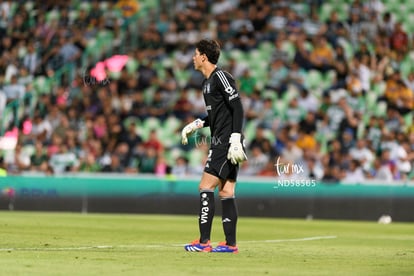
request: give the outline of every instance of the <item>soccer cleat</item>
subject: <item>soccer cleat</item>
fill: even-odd
[[[226,245],[226,242],[220,242],[217,247],[214,248],[210,251],[213,253],[238,253],[238,248],[239,247],[235,246]]]
[[[212,247],[209,240],[207,243],[200,243],[198,239],[186,245],[185,244],[184,248],[186,251],[195,252],[210,252],[212,249]]]

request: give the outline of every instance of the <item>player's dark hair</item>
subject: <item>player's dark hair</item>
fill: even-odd
[[[213,64],[217,64],[220,54],[220,47],[219,43],[215,40],[207,39],[201,39],[196,45],[196,47],[200,53],[201,54],[205,54],[210,62]]]

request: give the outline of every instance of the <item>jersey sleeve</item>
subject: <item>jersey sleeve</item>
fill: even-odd
[[[232,133],[241,133],[242,131],[244,116],[244,112],[240,97],[238,92],[234,78],[228,73],[224,72],[220,70],[216,72],[217,83],[221,89],[220,90],[226,103],[229,107],[232,113],[233,121],[233,128]]]
[[[206,116],[200,119],[204,121],[203,127],[208,127],[210,125],[209,120],[209,118],[207,114]]]

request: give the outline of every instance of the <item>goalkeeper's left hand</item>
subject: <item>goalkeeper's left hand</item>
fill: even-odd
[[[235,165],[247,160],[247,157],[244,151],[243,146],[241,142],[241,134],[239,133],[232,133],[230,137],[230,146],[228,152],[227,157],[231,162],[231,163]]]
[[[203,127],[204,125],[204,121],[198,118],[194,121],[186,125],[183,129],[181,133],[182,137],[182,144],[184,145],[188,144],[188,137],[198,129]]]

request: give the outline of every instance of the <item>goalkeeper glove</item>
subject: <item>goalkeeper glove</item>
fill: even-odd
[[[186,125],[183,129],[181,134],[182,136],[182,144],[184,145],[188,144],[188,136],[195,132],[198,129],[203,127],[204,123],[204,121],[200,119],[196,119],[196,120]]]
[[[244,161],[248,159],[244,151],[241,141],[241,134],[239,133],[232,133],[230,137],[230,145],[227,156],[227,159],[231,160],[231,163],[235,165]]]

